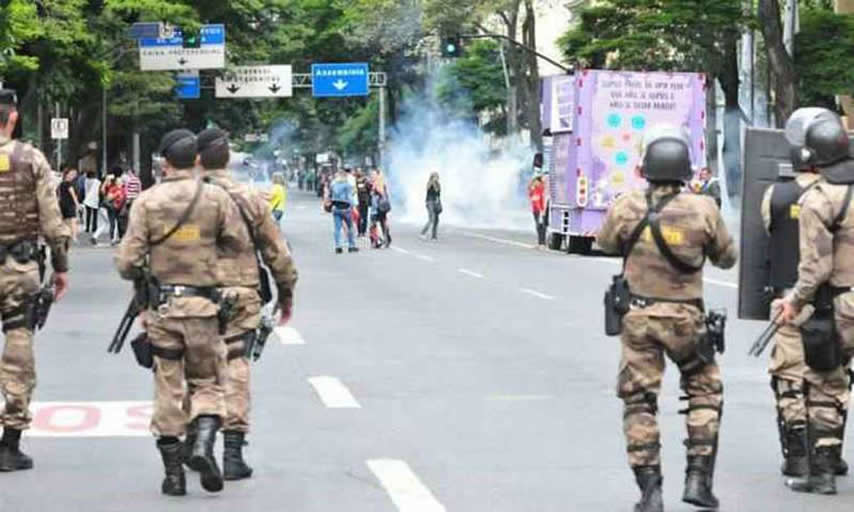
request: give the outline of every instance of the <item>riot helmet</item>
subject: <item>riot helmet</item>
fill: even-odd
[[[681,129],[671,125],[661,124],[653,127],[645,134],[644,140],[641,170],[642,176],[651,182],[671,182],[676,181],[685,182],[690,181],[693,175],[689,141]]]
[[[184,129],[179,129],[168,132],[162,139],[159,148],[159,152],[166,160],[170,165],[176,169],[189,169],[194,166],[197,153],[197,143],[195,135],[191,131]]]
[[[851,159],[848,136],[841,120],[837,114],[825,108],[808,107],[796,110],[786,123],[785,136],[791,148],[793,166],[797,169],[803,169],[814,166],[819,168],[822,174],[831,182],[845,182],[854,181],[854,166],[848,163]]]

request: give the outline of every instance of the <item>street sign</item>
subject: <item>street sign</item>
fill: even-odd
[[[244,142],[269,142],[269,135],[265,133],[263,134],[253,133],[244,135]]]
[[[193,72],[178,73],[176,76],[176,94],[179,99],[199,99],[201,87],[199,74],[198,70]]]
[[[221,24],[215,25],[205,25],[199,30],[200,42],[198,48],[184,48],[184,41],[183,34],[178,30],[174,30],[174,37],[162,39],[143,39],[139,40],[140,62],[140,68],[144,71],[219,69],[225,67],[225,26]]]
[[[312,88],[314,97],[332,97],[365,96],[369,94],[369,65],[365,63],[321,63],[312,65]]]
[[[127,36],[132,39],[155,39],[163,37],[163,24],[160,22],[143,22],[141,23],[134,23],[127,32]]]
[[[242,66],[229,69],[223,76],[215,79],[216,98],[243,98],[292,97],[292,67],[288,65],[273,65],[269,66]]]
[[[51,118],[51,135],[52,139],[56,139],[60,140],[64,139],[68,139],[69,133],[69,120],[66,118]]]

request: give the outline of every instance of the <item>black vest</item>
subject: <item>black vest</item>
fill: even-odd
[[[798,202],[806,188],[800,186],[795,180],[786,182],[776,183],[771,196],[770,207],[770,229],[769,262],[770,268],[769,285],[777,290],[791,288],[797,283],[799,259],[799,213],[800,209]]]

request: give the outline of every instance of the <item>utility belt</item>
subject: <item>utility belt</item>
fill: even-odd
[[[38,243],[30,240],[23,240],[7,245],[0,245],[0,264],[5,264],[7,257],[10,257],[20,264],[24,264],[38,259],[40,253]]]
[[[852,287],[839,287],[825,283],[818,287],[812,303],[815,307],[815,311],[811,317],[799,327],[804,351],[806,364],[814,370],[823,372],[832,371],[841,365],[843,361],[843,355],[838,331],[836,325],[833,302],[836,297],[854,290]]]
[[[199,287],[179,285],[158,285],[156,288],[155,300],[152,306],[156,308],[165,304],[172,298],[195,297],[204,298],[218,304],[222,297],[221,291],[214,287]]]
[[[659,303],[663,303],[684,304],[693,306],[697,308],[701,311],[705,310],[703,299],[698,298],[690,299],[674,299],[642,296],[634,294],[630,294],[630,305],[643,308]]]

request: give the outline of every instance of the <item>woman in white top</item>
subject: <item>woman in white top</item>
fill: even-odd
[[[99,194],[101,182],[97,177],[96,173],[90,171],[87,175],[85,183],[85,196],[83,202],[86,211],[85,220],[85,231],[88,233],[94,233],[97,229],[98,223]]]

